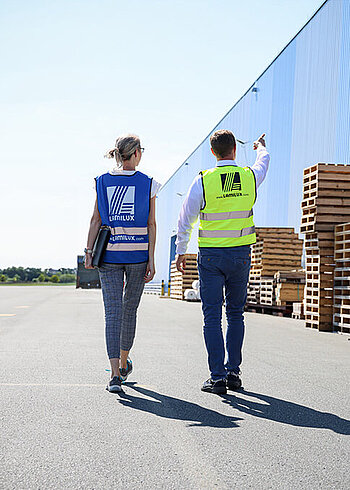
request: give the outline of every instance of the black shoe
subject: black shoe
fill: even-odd
[[[128,376],[132,373],[133,369],[133,365],[131,359],[127,359],[127,367],[125,370],[124,368],[120,368],[120,376],[122,381],[124,382],[126,381]]]
[[[242,382],[239,376],[239,375],[232,371],[228,371],[226,379],[227,387],[229,390],[237,390],[241,388],[242,386]]]
[[[215,381],[210,378],[204,382],[202,387],[201,389],[202,391],[217,394],[226,394],[227,392],[226,383],[224,379],[220,379]]]
[[[116,376],[109,381],[109,382],[106,388],[109,392],[115,393],[120,392],[122,391],[121,384],[122,381],[120,377]]]

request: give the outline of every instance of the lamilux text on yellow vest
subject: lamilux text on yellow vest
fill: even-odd
[[[204,194],[205,205],[200,214],[199,237],[199,247],[233,247],[252,244],[256,242],[256,236],[252,209],[256,199],[256,184],[254,172],[248,167],[242,167],[231,165],[220,166],[201,172]]]

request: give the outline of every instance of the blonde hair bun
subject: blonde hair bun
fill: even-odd
[[[135,151],[141,147],[140,139],[137,135],[131,134],[127,134],[125,135],[119,136],[116,140],[115,144],[115,148],[108,150],[104,157],[109,158],[115,158],[118,165],[120,168],[124,160],[129,160]]]

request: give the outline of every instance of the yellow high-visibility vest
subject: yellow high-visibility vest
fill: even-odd
[[[256,242],[256,236],[252,209],[256,199],[256,184],[254,172],[248,167],[242,167],[231,165],[220,166],[201,172],[202,178],[205,205],[200,214],[199,237],[199,247],[233,247],[252,244]]]

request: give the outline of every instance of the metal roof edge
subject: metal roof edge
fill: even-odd
[[[212,132],[228,115],[236,106],[251,90],[257,82],[267,71],[273,64],[306,27],[320,11],[330,0],[325,0],[310,18],[285,46],[275,57],[269,64],[267,67],[253,83],[246,91],[234,104],[225,114],[214,127],[209,133],[197,146],[183,162],[160,188],[159,194],[163,189],[174,176],[187,162],[187,161],[198,149],[206,140]]]

